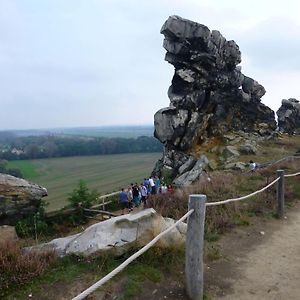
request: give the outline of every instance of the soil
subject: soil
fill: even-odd
[[[300,229],[300,201],[287,211],[285,219],[281,220],[261,217],[253,218],[250,226],[238,226],[226,234],[217,242],[209,243],[209,247],[218,250],[220,258],[205,264],[204,281],[205,299],[212,300],[239,300],[263,300],[300,299],[300,240],[298,236]],[[172,300],[179,299],[188,300],[184,288],[184,267],[180,270],[176,270],[171,274],[167,274],[164,280],[158,283],[148,282],[143,283],[143,291],[141,295],[131,298],[135,300],[163,300],[167,299]],[[92,278],[76,278],[70,287],[58,282],[46,288],[42,288],[40,294],[31,295],[26,299],[55,299],[59,300],[70,299],[86,288],[86,282]],[[99,290],[85,299],[94,300],[105,300],[122,299],[122,286],[127,278],[122,278],[116,286],[110,286],[110,295]],[[92,282],[96,281],[100,278],[93,278]]]

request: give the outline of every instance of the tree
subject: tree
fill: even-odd
[[[72,192],[68,198],[68,200],[70,203],[71,207],[75,208],[76,210],[75,214],[71,216],[71,221],[75,224],[82,223],[86,222],[86,218],[84,214],[84,209],[86,208],[90,208],[99,196],[96,190],[90,191],[88,188],[86,184],[83,180],[80,180],[77,186]]]

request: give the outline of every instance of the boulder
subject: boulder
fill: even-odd
[[[236,147],[232,146],[227,146],[222,149],[221,154],[225,160],[226,161],[230,161],[239,157],[240,155]]]
[[[38,185],[27,181],[10,175],[0,173],[0,225],[7,224],[13,225],[19,219],[36,212],[40,205],[42,197],[47,196],[47,189]]]
[[[88,256],[95,253],[108,252],[120,255],[126,252],[133,247],[141,247],[145,245],[161,232],[171,226],[175,221],[168,218],[164,218],[153,209],[149,208],[136,213],[132,213],[120,216],[92,225],[82,232],[71,236],[55,239],[47,243],[28,248],[29,251],[35,251],[54,250],[58,255],[63,256],[72,254]],[[156,244],[161,247],[172,247],[181,245],[185,242],[186,224],[182,223],[171,231]]]
[[[205,167],[209,164],[209,161],[206,156],[202,155],[199,160],[195,163],[193,168],[177,177],[176,178],[174,181],[174,184],[178,186],[187,186],[198,180],[204,171]]]
[[[278,121],[278,125],[279,131],[290,134],[299,133],[300,133],[300,104],[298,100],[294,98],[287,99],[289,100],[284,99],[282,100],[282,104],[278,111],[277,110]]]
[[[216,146],[216,142],[225,142],[224,136],[230,136],[232,132],[240,132],[255,134],[259,136],[269,136],[276,128],[276,123],[274,113],[270,108],[261,103],[261,98],[265,93],[264,87],[253,79],[242,74],[240,65],[241,59],[241,53],[237,44],[233,41],[227,41],[218,30],[211,30],[204,25],[176,16],[170,16],[162,27],[161,32],[164,36],[164,41],[163,45],[167,52],[164,59],[174,66],[175,70],[171,85],[168,91],[168,96],[170,100],[169,106],[161,109],[154,115],[155,135],[165,146],[164,156],[155,170],[157,174],[166,169],[172,170],[173,182],[192,182],[192,177],[196,180],[199,176],[186,174],[192,170],[185,170],[192,167],[191,157],[198,159],[201,155],[206,153]],[[242,138],[235,138],[230,144],[238,144]],[[177,156],[186,158],[185,161],[177,160]]]
[[[247,168],[247,164],[242,162],[235,162],[231,163],[225,164],[224,169],[240,170],[245,170]]]
[[[256,154],[257,150],[255,146],[251,144],[244,144],[239,147],[239,151],[241,154],[250,155]]]

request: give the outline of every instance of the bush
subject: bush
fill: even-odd
[[[16,223],[15,228],[18,236],[22,238],[36,237],[43,234],[43,235],[48,233],[49,231],[49,227],[47,223],[43,219],[39,213],[20,220]]]
[[[75,213],[69,218],[74,225],[87,222],[86,221],[86,217],[84,213],[84,209],[86,208],[90,208],[91,207],[93,203],[95,203],[99,195],[98,194],[95,190],[91,191],[88,188],[86,184],[83,180],[80,180],[77,187],[73,191],[70,195],[68,199],[70,203],[71,207],[75,208],[76,209]]]

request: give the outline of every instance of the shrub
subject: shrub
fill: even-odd
[[[15,228],[18,236],[22,238],[36,237],[43,234],[43,235],[48,233],[49,229],[49,227],[47,223],[43,219],[39,213],[38,213],[25,218],[20,220],[16,223]]]
[[[91,207],[93,203],[95,203],[98,197],[98,193],[95,190],[91,191],[88,188],[86,184],[83,180],[80,180],[77,187],[74,189],[68,198],[68,200],[70,203],[71,207],[75,208],[76,210],[74,214],[70,217],[71,221],[74,225],[77,224],[84,223],[86,222],[86,218],[84,213],[84,209],[86,208],[90,208]]]
[[[38,212],[35,214],[30,215],[18,221],[17,222],[15,226],[16,231],[18,236],[22,238],[30,238],[28,237],[36,238],[41,235],[47,235],[52,232],[52,230],[48,223],[46,222],[45,215],[45,206],[48,204],[43,200],[42,200],[39,207]]]

